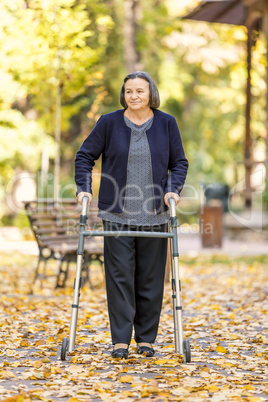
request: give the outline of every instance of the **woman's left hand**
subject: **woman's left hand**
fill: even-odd
[[[177,206],[178,205],[180,201],[180,197],[177,193],[169,192],[165,194],[164,199],[165,204],[169,207],[170,207],[169,200],[169,198],[174,198],[175,202],[175,206]]]

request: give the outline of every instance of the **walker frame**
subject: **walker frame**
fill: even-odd
[[[80,224],[77,256],[76,277],[74,281],[74,291],[71,317],[69,334],[69,338],[64,337],[62,341],[61,352],[61,360],[66,360],[67,353],[71,353],[75,348],[75,342],[77,326],[79,304],[81,283],[81,275],[84,250],[84,240],[85,236],[94,236],[113,237],[111,236],[166,238],[170,238],[171,252],[171,268],[172,280],[171,278],[173,309],[175,348],[175,352],[184,356],[184,360],[187,364],[191,362],[191,352],[189,340],[183,340],[182,310],[181,301],[181,284],[179,274],[179,254],[178,250],[177,221],[174,198],[169,198],[170,208],[170,232],[156,232],[134,231],[89,231],[85,230],[87,218],[88,197],[84,196],[82,202],[82,209],[80,217]]]

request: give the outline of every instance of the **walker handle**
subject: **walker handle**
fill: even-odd
[[[172,217],[176,217],[175,203],[175,199],[172,197],[168,199],[170,206],[170,216]]]
[[[89,198],[90,197],[84,196],[82,200],[82,210],[81,215],[87,215],[87,209]]]

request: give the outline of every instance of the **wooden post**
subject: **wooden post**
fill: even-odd
[[[266,171],[266,192],[268,192],[268,4],[266,1],[265,6],[263,18],[263,30],[265,35],[266,41],[266,139],[265,137],[266,147],[265,163]]]

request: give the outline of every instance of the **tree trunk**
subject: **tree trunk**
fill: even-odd
[[[54,199],[58,200],[59,196],[60,176],[60,153],[61,131],[61,88],[59,76],[58,75],[58,81],[56,99],[56,121],[55,132],[56,150],[54,162]],[[59,75],[59,71],[58,74]]]
[[[140,7],[139,0],[125,0],[124,5],[125,16],[124,31],[125,40],[124,41],[124,47],[126,67],[128,74],[138,70],[142,69],[140,61],[140,56],[137,47],[136,39],[138,27],[138,23],[140,14]]]
[[[247,43],[247,76],[246,99],[246,113],[245,142],[244,156],[245,170],[245,207],[251,207],[252,202],[251,193],[251,183],[252,149],[251,150],[252,145],[250,128],[251,112],[251,64],[252,42],[252,24],[248,24]]]
[[[268,203],[268,4],[266,4],[263,20],[264,20],[263,27],[265,35],[266,41],[266,62],[267,60],[266,67],[266,139],[265,137],[266,145],[265,166],[266,170],[265,191],[265,198],[266,206]]]

